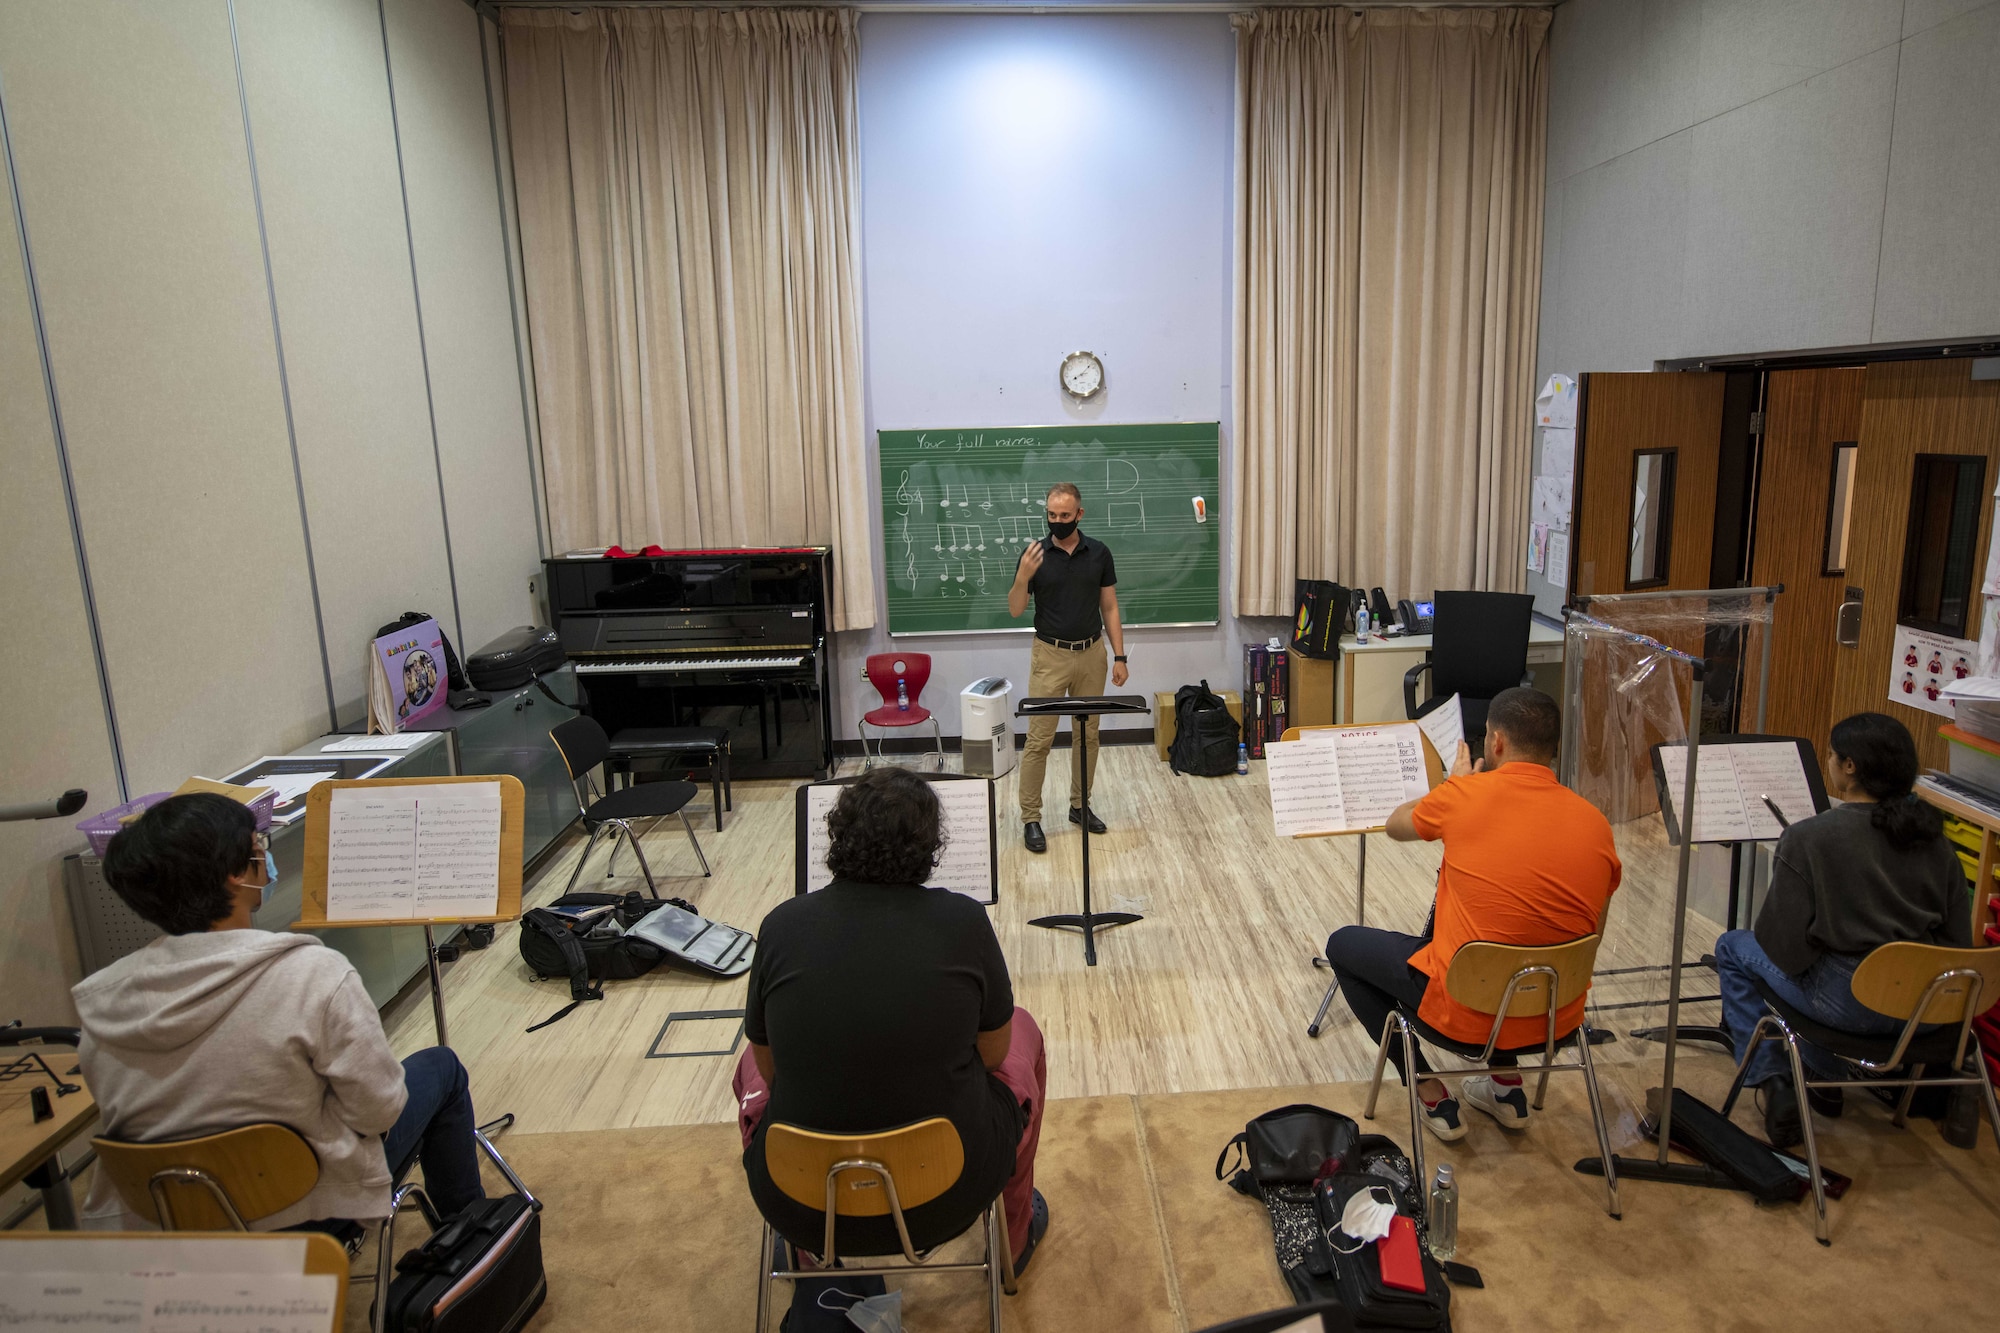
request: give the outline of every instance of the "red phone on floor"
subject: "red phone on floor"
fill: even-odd
[[[1378,1259],[1384,1284],[1392,1288],[1418,1293],[1425,1292],[1426,1286],[1418,1240],[1413,1220],[1407,1216],[1398,1215],[1391,1219],[1389,1233],[1377,1242]]]

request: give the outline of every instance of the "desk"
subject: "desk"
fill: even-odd
[[[1996,923],[1992,905],[1996,890],[1994,867],[2000,860],[2000,815],[1920,784],[1915,791],[1919,797],[1944,813],[1982,830],[1977,876],[1971,890],[1971,938],[1975,947],[1989,943],[1985,935],[1986,928]]]
[[[1358,644],[1350,634],[1340,638],[1340,654],[1329,682],[1333,696],[1329,713],[1335,722],[1344,725],[1406,721],[1402,681],[1408,670],[1424,661],[1433,641],[1430,635],[1384,637],[1373,635],[1367,644]],[[1527,661],[1539,689],[1560,701],[1562,693],[1561,671],[1564,637],[1562,628],[1536,621],[1531,624]],[[1295,676],[1292,718],[1326,716],[1328,711],[1325,701],[1303,695],[1304,680]]]
[[[75,1205],[68,1177],[61,1172],[57,1154],[98,1120],[98,1108],[87,1087],[61,1097],[42,1075],[26,1074],[0,1085],[0,1192],[21,1181],[42,1166],[53,1169],[30,1183],[41,1189],[46,1221],[51,1230],[76,1230]],[[75,1052],[66,1048],[35,1047],[66,1080],[81,1085],[82,1079],[65,1073],[76,1064]],[[48,1089],[55,1117],[38,1123],[33,1122],[29,1091],[37,1085]],[[2,1064],[13,1052],[0,1056]]]

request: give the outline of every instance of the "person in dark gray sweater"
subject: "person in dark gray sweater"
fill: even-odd
[[[1883,944],[1904,941],[1971,947],[1969,891],[1961,864],[1942,832],[1941,814],[1912,794],[1919,765],[1913,741],[1903,724],[1880,713],[1861,713],[1835,724],[1825,764],[1828,792],[1842,804],[1790,826],[1776,843],[1771,886],[1753,929],[1721,934],[1714,948],[1726,1027],[1740,1052],[1766,1008],[1751,979],[1756,977],[1790,1004],[1832,1028],[1861,1035],[1892,1034],[1901,1023],[1861,1005],[1852,995],[1851,979],[1863,956]],[[1780,1149],[1801,1142],[1800,1109],[1781,1045],[1765,1041],[1754,1053],[1744,1083],[1762,1090],[1767,1136]],[[1849,1077],[1841,1060],[1806,1042],[1801,1055],[1814,1074],[1829,1079]],[[1811,1094],[1812,1107],[1832,1116],[1840,1114],[1840,1090]]]

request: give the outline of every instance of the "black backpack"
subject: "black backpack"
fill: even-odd
[[[1176,773],[1213,777],[1234,774],[1238,755],[1239,729],[1224,700],[1210,690],[1205,679],[1198,685],[1184,685],[1177,690],[1175,698],[1176,731],[1169,749],[1170,769]]]
[[[664,950],[645,940],[623,934],[592,935],[592,927],[607,916],[628,930],[648,913],[674,900],[648,898],[635,891],[622,895],[586,892],[563,895],[547,906],[524,912],[519,937],[521,956],[537,978],[567,977],[570,985],[571,1003],[549,1018],[525,1030],[532,1032],[562,1019],[582,1003],[603,999],[602,981],[634,979],[652,970],[665,956]],[[611,911],[586,919],[583,914],[606,906]]]

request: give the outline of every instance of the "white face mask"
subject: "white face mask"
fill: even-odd
[[[1328,1244],[1343,1253],[1352,1253],[1363,1245],[1388,1235],[1391,1221],[1396,1215],[1396,1209],[1388,1188],[1384,1186],[1375,1186],[1351,1196],[1344,1208],[1338,1230],[1328,1236]],[[1356,1242],[1352,1246],[1342,1245],[1336,1236],[1342,1236]]]
[[[902,1291],[894,1290],[881,1295],[872,1296],[849,1307],[845,1314],[849,1322],[865,1333],[904,1333],[901,1318]]]

